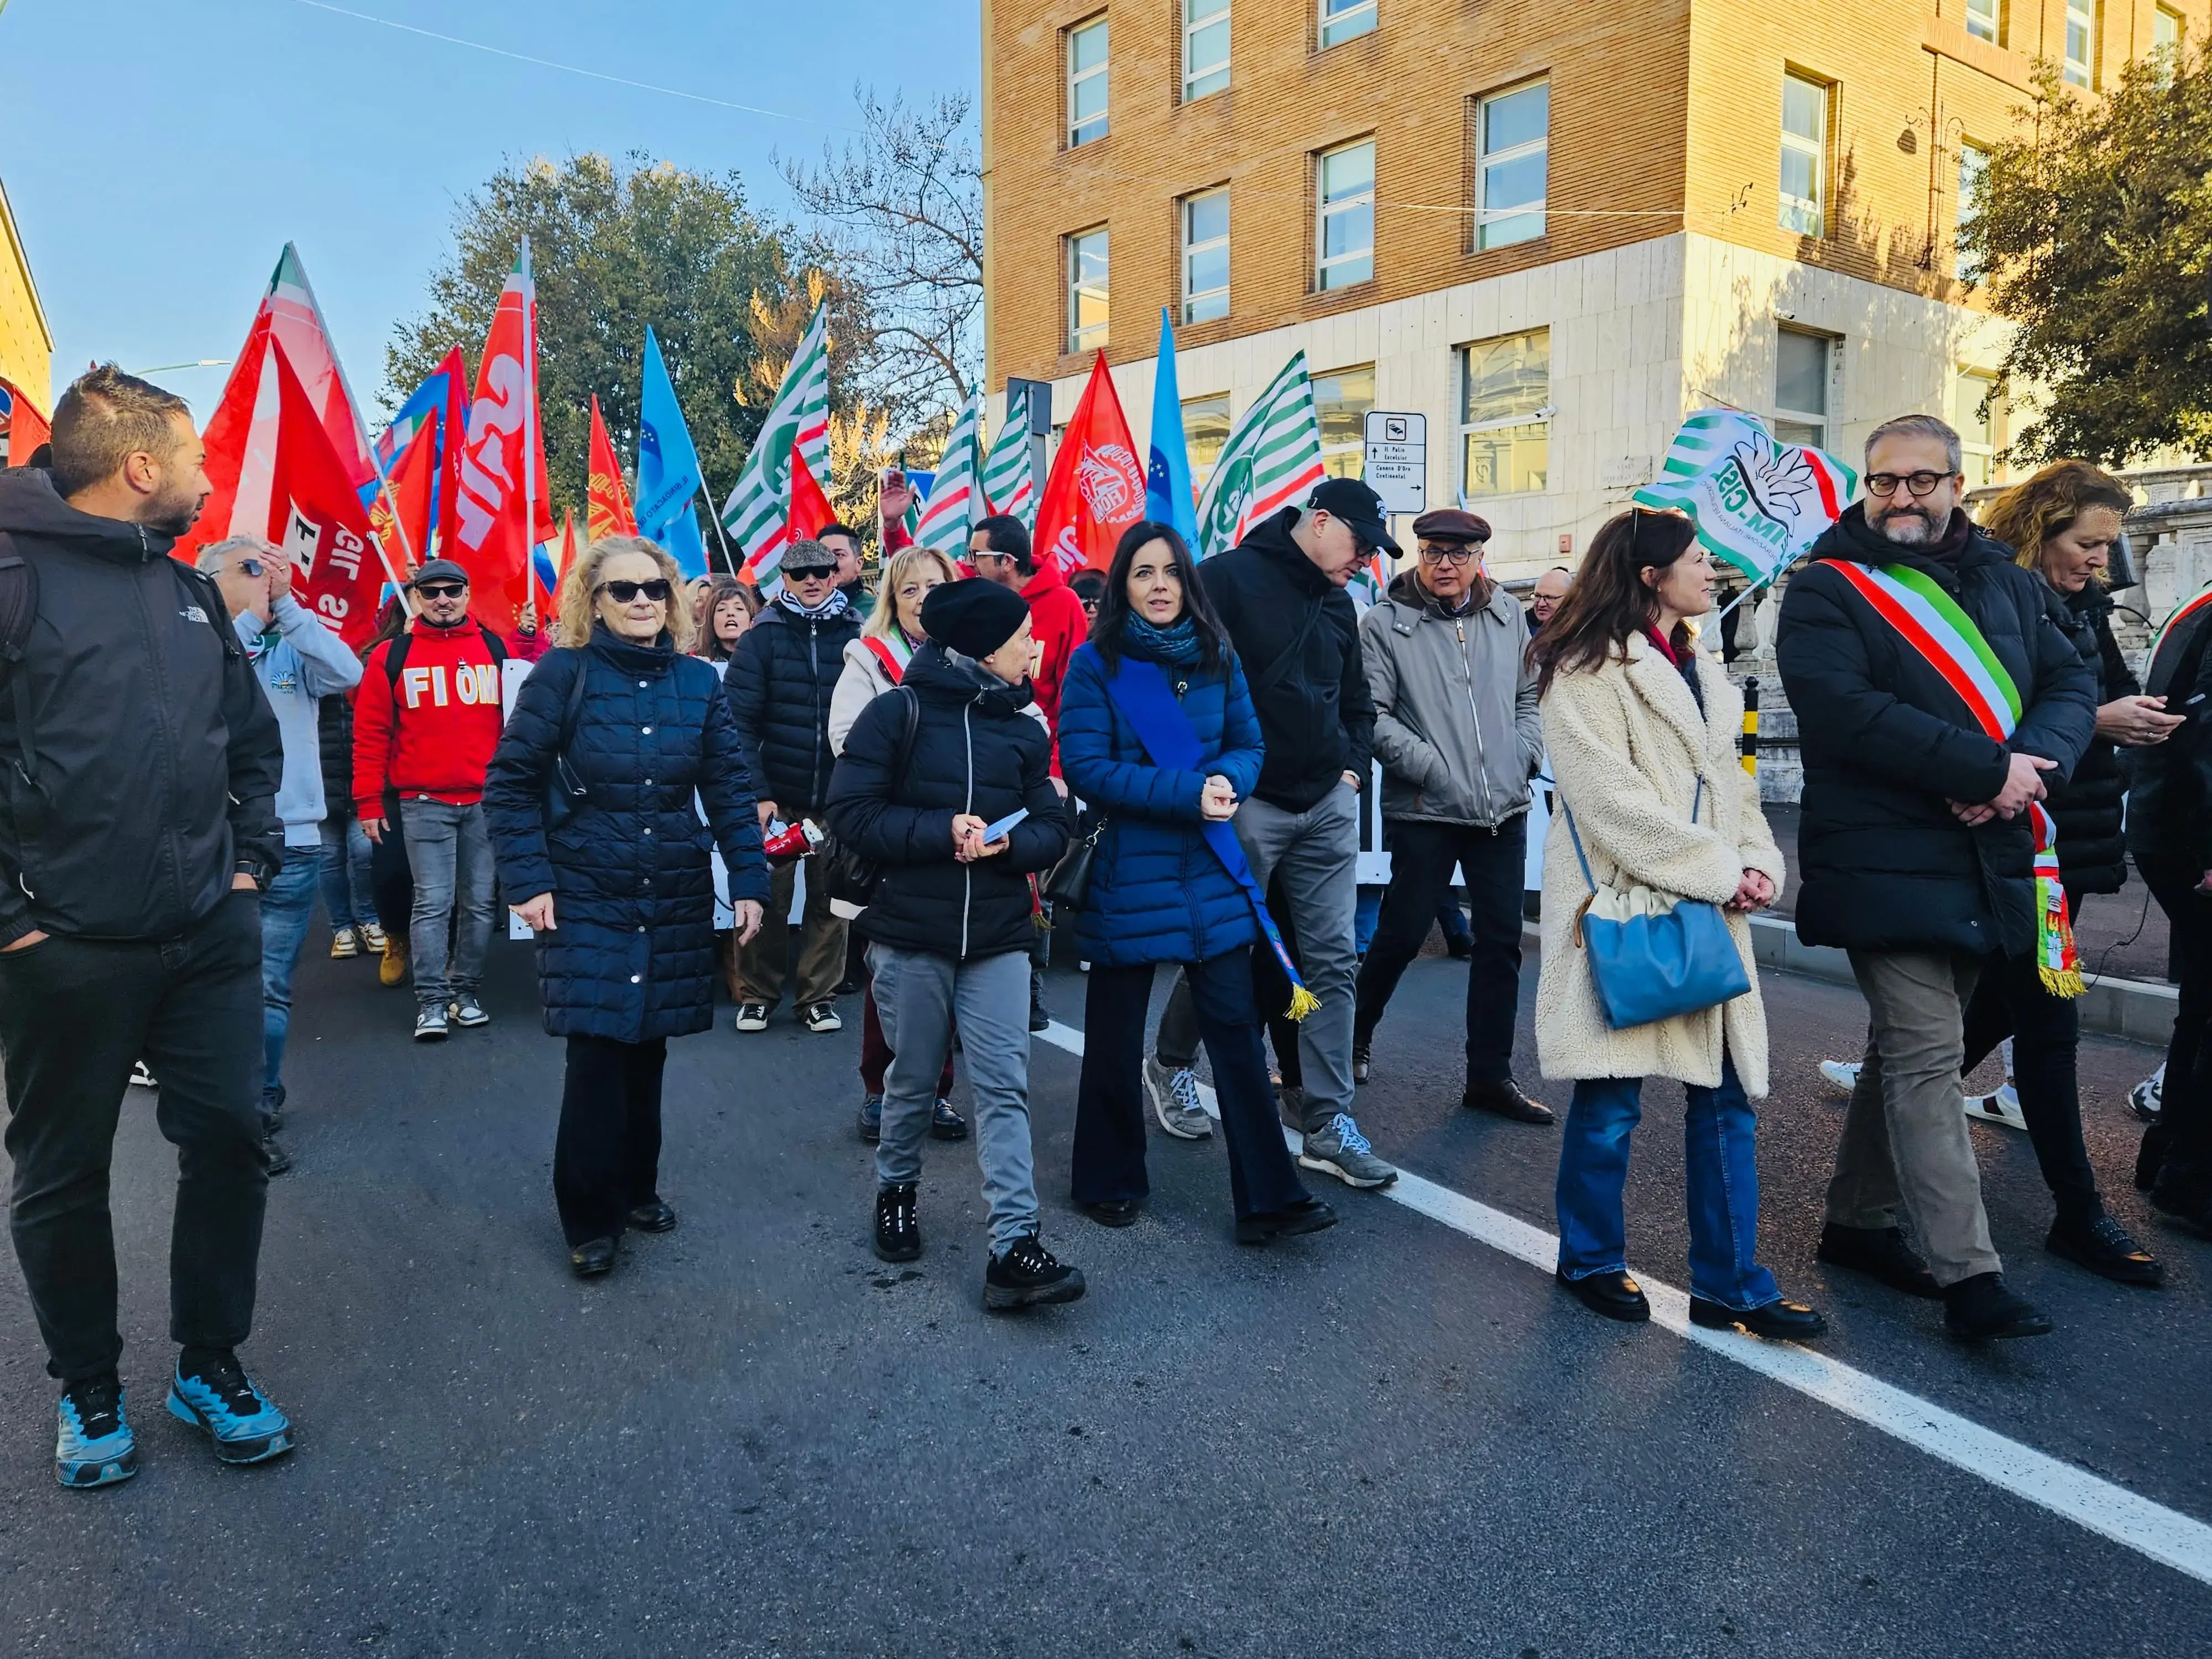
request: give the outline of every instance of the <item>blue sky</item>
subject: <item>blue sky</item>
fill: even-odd
[[[919,98],[977,86],[979,6],[965,0],[330,0],[336,10],[306,0],[9,0],[0,15],[0,167],[55,335],[58,384],[97,356],[134,368],[233,356],[284,241],[297,242],[357,391],[374,404],[392,324],[421,309],[426,277],[447,247],[454,203],[507,157],[638,150],[697,171],[741,170],[755,207],[779,217],[791,208],[770,154],[811,155],[856,125],[855,81]],[[778,118],[565,73],[362,21],[348,12],[800,118]],[[155,376],[208,414],[222,387],[221,368]]]

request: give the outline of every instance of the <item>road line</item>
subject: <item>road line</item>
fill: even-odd
[[[1704,1348],[1858,1420],[1954,1468],[2199,1581],[2212,1585],[2212,1527],[1990,1429],[1894,1385],[1803,1346],[1691,1325],[1686,1292],[1638,1274],[1656,1323]],[[1401,1170],[1399,1179],[1381,1195],[1550,1275],[1557,1266],[1557,1235],[1449,1188]],[[1084,1052],[1083,1032],[1056,1021],[1036,1036],[1077,1057]],[[1200,1087],[1208,1113],[1218,1116],[1211,1088]],[[1296,1151],[1300,1137],[1286,1129],[1285,1140]]]

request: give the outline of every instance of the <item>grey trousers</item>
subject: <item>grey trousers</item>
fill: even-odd
[[[1233,823],[1255,880],[1264,891],[1279,870],[1297,939],[1301,976],[1322,1006],[1298,1024],[1298,1054],[1304,1093],[1304,1131],[1323,1129],[1338,1113],[1351,1111],[1353,1091],[1351,1063],[1357,961],[1354,931],[1358,836],[1357,795],[1349,787],[1340,785],[1307,811],[1296,814],[1250,797],[1239,806]],[[1155,1052],[1164,1063],[1190,1064],[1199,1048],[1199,1030],[1188,984],[1179,977],[1163,1016]]]
[[[1978,1274],[2001,1270],[1982,1202],[1978,1167],[1962,1107],[1963,1018],[1981,966],[1976,957],[1936,953],[1852,952],[1850,963],[1869,1008],[1871,1028],[1864,1062],[1847,1111],[1826,1206],[1826,1221],[1844,1227],[1882,1228],[1895,1224],[1901,1201],[1936,1281],[1944,1287]]]
[[[1038,1219],[1028,1103],[1030,959],[1023,951],[962,961],[948,955],[902,950],[876,944],[868,951],[878,1016],[894,1056],[886,1074],[877,1162],[879,1187],[916,1182],[953,1024],[957,1019],[973,1097],[976,1150],[984,1180],[993,1251],[1000,1255],[1024,1235],[1038,1231]]]
[[[407,799],[399,804],[413,884],[413,901],[409,933],[410,957],[417,1004],[442,1006],[458,993],[476,991],[481,983],[494,922],[495,866],[482,803],[458,805],[431,799]],[[447,943],[449,921],[453,937],[449,962]]]

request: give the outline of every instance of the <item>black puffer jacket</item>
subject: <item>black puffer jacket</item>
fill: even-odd
[[[354,731],[352,700],[349,694],[335,694],[320,698],[318,711],[319,756],[328,813],[343,823],[354,813],[352,787]]]
[[[673,652],[666,635],[653,647],[629,644],[595,627],[588,648],[550,650],[525,681],[488,773],[483,798],[502,890],[512,902],[553,892],[556,924],[538,945],[545,1030],[554,1035],[579,1034],[632,1042],[709,1030],[715,964],[710,847],[720,844],[729,873],[730,898],[766,901],[769,884],[742,751],[711,665]],[[568,757],[588,794],[574,815],[549,837],[543,807],[576,672],[588,675]],[[694,791],[710,822],[701,823]]]
[[[1254,794],[1284,811],[1304,811],[1321,801],[1347,769],[1364,782],[1370,778],[1375,713],[1360,650],[1358,613],[1348,595],[1321,573],[1291,538],[1299,509],[1287,508],[1261,524],[1240,544],[1200,564],[1200,580],[1235,647],[1262,731],[1267,755]],[[1296,644],[1296,661],[1282,660]]]
[[[2127,784],[2115,745],[2107,738],[2094,737],[2066,782],[2051,787],[2046,804],[2054,822],[2063,883],[2072,892],[2100,894],[2117,893],[2127,879],[2122,808]],[[2108,592],[2093,582],[2080,593],[2059,598],[2057,620],[2097,678],[2096,705],[2140,693],[2140,685],[2124,659],[2109,627],[2113,603]]]
[[[2035,939],[2031,837],[2027,815],[1967,829],[1947,803],[1988,801],[2004,786],[2011,750],[2056,761],[2046,783],[2063,784],[2094,734],[2096,678],[2055,618],[2056,599],[2040,578],[2013,562],[2009,550],[1955,514],[1943,549],[1911,549],[1887,542],[1869,528],[1856,504],[1814,544],[1815,561],[1906,564],[1930,577],[1972,618],[2019,690],[2024,710],[2008,744],[1985,735],[1943,676],[1829,563],[1814,562],[1793,575],[1782,605],[1776,652],[1786,692],[1798,721],[1804,772],[1796,927],[1802,942],[1873,951],[2026,954]]]
[[[860,635],[860,616],[849,606],[830,620],[809,620],[778,603],[769,603],[738,643],[725,675],[725,689],[759,798],[774,800],[787,820],[819,812],[827,800],[834,759],[826,735],[832,696],[843,668],[844,647]]]
[[[876,897],[854,924],[865,938],[887,945],[968,959],[1029,949],[1035,937],[1029,875],[1055,866],[1069,842],[1065,810],[1048,775],[1051,741],[1043,726],[1023,711],[1032,697],[1029,684],[1009,687],[971,660],[930,642],[913,655],[902,684],[920,698],[915,742],[903,775],[893,777],[908,712],[902,692],[884,693],[864,708],[848,736],[830,791],[829,825],[839,838],[883,867]],[[956,859],[951,825],[956,814],[972,813],[991,824],[1024,807],[1030,815],[1012,830],[1007,852],[964,864]]]
[[[2139,860],[2176,861],[2201,872],[2212,870],[2212,606],[2199,605],[2194,612],[2166,625],[2146,670],[2146,691],[2166,698],[2166,711],[2187,716],[2164,743],[2131,750],[2126,820],[2127,849]]]

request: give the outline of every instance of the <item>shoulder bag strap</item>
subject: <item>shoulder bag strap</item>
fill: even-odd
[[[1273,689],[1294,665],[1302,655],[1307,641],[1318,623],[1325,601],[1325,596],[1315,599],[1307,606],[1301,624],[1285,649],[1255,678],[1248,677],[1248,691],[1256,702],[1261,695]]]

